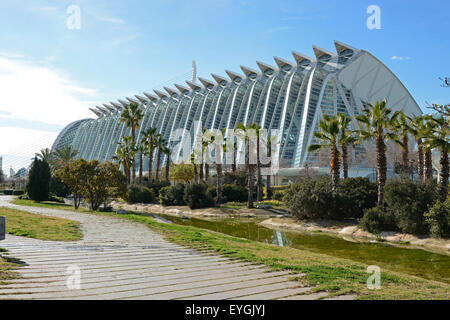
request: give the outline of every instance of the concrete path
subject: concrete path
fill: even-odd
[[[300,287],[298,282],[288,280],[293,276],[285,272],[271,272],[265,267],[234,261],[218,256],[200,252],[168,242],[159,234],[140,224],[118,218],[79,213],[69,211],[19,206],[9,203],[13,197],[0,196],[0,206],[14,208],[29,212],[70,219],[82,222],[83,240],[75,242],[44,241],[8,235],[5,241],[0,241],[0,246],[10,251],[9,256],[22,260],[26,265],[19,269],[23,279],[12,280],[10,284],[0,287],[0,299],[240,299],[315,299],[325,294],[298,295],[311,289]],[[77,288],[77,273],[80,277],[80,289]]]

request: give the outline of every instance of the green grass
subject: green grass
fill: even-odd
[[[190,226],[172,225],[159,223],[145,214],[131,213],[124,215],[118,215],[114,213],[108,213],[92,212],[95,214],[126,219],[144,224],[153,230],[162,233],[167,240],[203,251],[213,252],[231,258],[265,265],[275,270],[290,270],[293,274],[304,273],[303,277],[297,279],[304,285],[314,286],[313,291],[327,291],[330,295],[357,294],[359,299],[450,299],[450,285],[440,282],[420,278],[402,273],[385,270],[381,274],[381,290],[369,290],[366,285],[369,275],[366,271],[367,265],[350,260],[304,250],[273,245],[230,236]],[[53,209],[53,205],[43,204]]]
[[[54,217],[45,216],[8,208],[0,207],[0,216],[6,216],[6,233],[14,235],[21,236],[43,240],[66,241],[73,241],[80,240],[82,236],[79,223],[71,220]]]

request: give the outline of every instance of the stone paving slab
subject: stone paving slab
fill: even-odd
[[[172,299],[291,299],[295,297],[315,299],[323,295],[298,295],[311,289],[300,287],[298,282],[292,280],[292,275],[285,271],[273,272],[263,266],[229,259],[209,253],[200,252],[166,241],[161,235],[138,223],[118,218],[45,208],[19,206],[9,203],[14,198],[7,196],[0,196],[0,206],[7,207],[44,215],[69,219],[80,222],[84,239],[74,242],[45,241],[7,235],[1,246],[9,251],[9,256],[20,260],[26,265],[18,270],[24,278],[12,280],[8,285],[0,286],[0,299]],[[67,285],[68,278],[67,267],[76,265],[80,271],[80,289],[69,289]]]

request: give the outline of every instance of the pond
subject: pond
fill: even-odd
[[[192,218],[186,219],[165,215],[160,216],[177,224],[193,226],[214,231],[233,236],[281,246],[291,247],[348,259],[360,262],[369,265],[377,265],[383,268],[442,282],[450,283],[450,255],[435,253],[420,249],[408,248],[404,246],[396,246],[381,242],[365,242],[347,241],[340,237],[327,234],[310,232],[294,232],[275,230],[259,225],[260,220],[244,218],[210,219],[200,219]]]

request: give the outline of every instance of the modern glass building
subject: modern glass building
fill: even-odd
[[[364,102],[373,102],[386,98],[389,107],[395,110],[404,110],[407,115],[420,114],[421,110],[409,92],[395,75],[381,62],[367,51],[357,49],[341,42],[335,41],[335,53],[313,46],[314,58],[292,51],[294,61],[289,61],[274,56],[276,66],[257,61],[258,69],[241,66],[242,74],[226,70],[226,76],[212,74],[213,81],[199,77],[199,84],[186,80],[186,86],[175,84],[173,89],[164,87],[164,92],[155,89],[153,95],[148,92],[91,109],[97,118],[76,121],[68,125],[60,134],[53,145],[53,149],[70,144],[80,152],[79,156],[88,160],[96,159],[100,161],[111,160],[122,137],[131,133],[119,120],[121,110],[132,102],[137,102],[146,113],[137,135],[138,142],[143,131],[150,127],[155,127],[168,141],[174,129],[185,128],[194,136],[194,121],[201,121],[203,127],[210,129],[234,128],[239,123],[247,124],[258,123],[262,128],[279,130],[280,134],[277,156],[281,168],[285,168],[283,172],[294,172],[308,164],[308,167],[326,167],[326,162],[320,161],[319,156],[308,152],[307,147],[314,142],[313,132],[317,129],[318,120],[325,114],[345,113],[350,116],[355,116],[361,112]],[[351,155],[354,160],[365,153],[364,146],[359,146]],[[363,159],[357,166],[360,170],[369,167]],[[354,121],[351,126],[355,128],[359,125]]]

